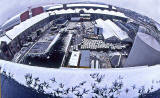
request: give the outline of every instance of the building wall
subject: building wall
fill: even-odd
[[[138,33],[136,37],[132,48],[128,58],[127,59],[126,63],[125,63],[124,67],[142,66],[147,65],[151,65],[160,64],[160,49],[158,50],[157,51],[157,46],[159,49],[160,45],[152,36],[151,36],[147,34],[142,33]],[[145,39],[146,37],[147,39],[147,40]]]
[[[32,32],[36,32],[35,31],[40,29],[42,26],[44,31],[45,30],[50,26],[51,26],[51,24],[48,19],[48,18],[45,19],[32,26],[23,32],[9,43],[8,46],[11,51],[11,52],[14,56],[17,52],[19,52],[23,45],[23,44],[27,43],[27,36],[29,36]]]
[[[17,53],[15,52],[17,52],[21,49],[20,45],[18,41],[18,38],[17,38],[12,41],[11,42],[10,44],[9,42],[9,47],[13,55]]]
[[[95,26],[94,29],[94,33],[98,35],[102,34],[103,30],[103,28]]]
[[[0,45],[1,50],[0,55],[0,59],[11,60],[13,56],[10,50],[9,49],[9,48],[6,42],[1,42],[1,47]]]

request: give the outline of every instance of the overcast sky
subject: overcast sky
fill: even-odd
[[[148,16],[153,19],[160,23],[160,0],[0,0],[0,26],[3,23],[8,19],[15,15],[28,9],[28,7],[33,7],[37,5],[43,5],[55,3],[62,3],[73,2],[86,1],[101,2],[103,3],[115,5],[121,7],[130,9],[142,14]]]

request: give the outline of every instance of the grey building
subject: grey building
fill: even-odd
[[[125,67],[141,66],[146,65],[151,65],[160,64],[160,45],[158,41],[153,37],[150,35],[144,33],[138,32],[135,39],[133,46],[126,62],[124,66]]]
[[[80,66],[79,64],[80,68],[90,68],[90,51],[88,50],[85,50],[81,51],[81,55]]]

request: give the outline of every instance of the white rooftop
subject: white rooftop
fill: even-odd
[[[125,18],[127,18],[123,13],[112,11],[106,10],[96,9],[98,10],[91,9],[87,10],[89,9],[81,8],[75,8],[77,9],[72,10],[74,9],[70,9],[64,10],[64,9],[52,11],[52,15],[57,14],[62,14],[75,13],[79,13],[80,10],[82,10],[86,13],[90,13],[99,14],[104,14],[108,15],[117,16]]]
[[[6,34],[9,38],[13,39],[23,32],[24,31],[29,28],[33,25],[42,20],[48,17],[50,15],[47,13],[42,13],[42,14],[35,16],[25,21],[20,23],[20,24],[16,26],[12,29],[6,32]]]
[[[108,5],[94,4],[67,4],[67,7],[82,7],[80,6],[89,7],[98,7],[105,8],[109,8]],[[58,5],[54,5],[54,6],[49,8],[48,10],[51,10],[59,8],[63,8],[63,5],[61,4],[56,4]],[[115,9],[117,8],[113,7],[111,7]]]
[[[72,52],[69,62],[69,66],[78,66],[78,64],[80,53],[79,51],[72,51]]]
[[[112,29],[105,25],[105,24],[104,20],[100,19],[98,19],[97,21],[96,19],[96,24],[97,22],[96,26],[99,27],[103,28],[103,35],[105,39],[109,38],[115,35],[111,32],[113,32]]]
[[[0,36],[0,44],[1,46],[1,42],[4,41],[8,44],[8,42],[9,44],[11,40],[6,36],[2,36],[1,38]]]
[[[103,29],[103,35],[105,39],[109,38],[113,36],[115,36],[121,40],[123,40],[129,38],[127,33],[122,30],[114,23],[110,20],[105,20],[105,21],[101,19],[100,19],[96,20],[96,22],[98,27],[102,27]]]
[[[108,8],[108,5],[95,4],[67,4],[67,7],[79,7],[83,6],[88,7],[86,6],[95,7],[99,7]]]

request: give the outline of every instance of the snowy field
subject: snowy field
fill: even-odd
[[[160,6],[160,0],[1,0],[0,5],[1,6],[0,13],[0,25],[4,23],[5,21],[14,16],[26,10],[30,7],[34,7],[40,5],[45,5],[58,3],[62,3],[77,2],[86,2],[88,1],[97,2],[109,4],[115,5],[119,7],[126,8],[133,10],[144,15],[148,16],[153,19],[160,23]]]
[[[113,87],[113,83],[116,81],[123,84],[122,88],[117,92],[113,95],[118,96],[118,98],[135,98],[139,95],[138,91],[143,88],[146,90],[143,92],[147,92],[147,90],[153,88],[151,91],[158,90],[156,89],[160,88],[159,82],[160,70],[159,72],[160,66],[160,65],[158,65],[150,67],[145,66],[141,67],[128,68],[110,69],[101,69],[97,70],[89,69],[79,69],[63,68],[59,69],[47,68],[36,67],[19,64],[16,64],[11,62],[0,60],[1,71],[6,71],[7,74],[10,73],[13,75],[13,78],[20,83],[26,86],[26,82],[25,75],[28,74],[32,75],[32,79],[33,78],[39,77],[39,79],[41,83],[45,81],[50,85],[50,88],[46,88],[44,89],[46,93],[50,93],[54,90],[52,89],[57,89],[61,83],[64,85],[64,88],[71,88],[85,81],[87,82],[79,88],[77,88],[80,92],[84,89],[89,90],[87,94],[83,94],[85,95],[82,97],[88,98],[94,95],[92,93],[92,88],[91,88],[94,83],[100,88],[108,88],[108,89]],[[98,82],[95,82],[96,76],[96,75],[102,77],[102,81]],[[64,96],[70,97],[69,96],[75,97],[74,93],[70,93]],[[55,79],[56,83],[53,83],[53,79]],[[30,86],[33,87],[33,85]]]

